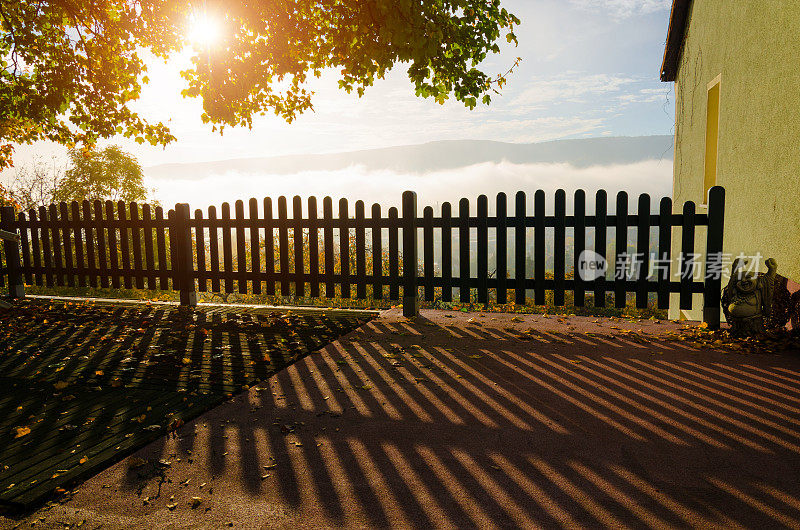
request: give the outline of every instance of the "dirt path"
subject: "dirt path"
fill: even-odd
[[[67,502],[50,506],[22,520],[3,520],[6,525],[37,523],[37,527],[58,528],[83,522],[82,528],[283,527],[374,527],[695,526],[800,527],[800,354],[745,355],[720,349],[697,349],[676,338],[681,327],[677,323],[531,315],[521,316],[430,311],[411,323],[392,310],[183,427],[176,438],[162,438],[86,482]]]

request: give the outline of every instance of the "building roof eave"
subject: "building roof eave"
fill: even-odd
[[[691,0],[673,0],[670,17],[670,22],[665,47],[660,76],[661,81],[668,82],[675,81],[687,26],[689,9],[691,5]]]

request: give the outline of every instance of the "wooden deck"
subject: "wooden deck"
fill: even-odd
[[[20,509],[28,508],[92,475],[199,414],[368,321],[375,313],[346,311],[306,311],[249,307],[202,306],[190,312],[172,305],[85,303],[38,299],[20,302],[10,311],[0,311],[0,504]]]

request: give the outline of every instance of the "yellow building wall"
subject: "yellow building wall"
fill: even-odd
[[[716,171],[716,184],[726,187],[724,252],[733,254],[762,255],[760,270],[764,271],[763,260],[774,256],[778,262],[778,273],[800,283],[800,1],[772,0],[694,0],[689,14],[687,30],[675,85],[676,117],[673,194],[676,213],[685,201],[696,201],[699,212],[705,212],[703,193],[706,182],[708,91],[710,85],[719,77],[719,111]],[[682,317],[697,320],[701,319],[702,295],[696,295],[693,311],[679,315],[677,295],[673,295],[670,306],[670,318]],[[673,235],[673,257],[680,251],[680,232],[678,228]],[[698,229],[696,248],[705,248],[705,230]]]

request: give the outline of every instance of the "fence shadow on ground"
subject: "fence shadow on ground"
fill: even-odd
[[[23,507],[34,505],[58,488],[75,484],[226,399],[370,319],[370,313],[256,310],[244,308],[208,307],[192,311],[179,310],[176,306],[134,304],[93,305],[42,300],[19,301],[12,310],[0,314],[0,479],[0,505]]]
[[[536,333],[521,340],[518,330],[458,325],[444,326],[422,319],[411,322],[377,319],[316,355],[308,356],[245,395],[180,429],[178,440],[161,439],[147,451],[154,458],[190,452],[213,479],[230,481],[254,500],[282,502],[312,524],[431,527],[552,526],[661,526],[713,525],[759,527],[800,526],[800,490],[795,471],[800,468],[800,382],[798,358],[698,356],[683,344],[603,338],[576,333]],[[132,475],[126,488],[140,487]]]

